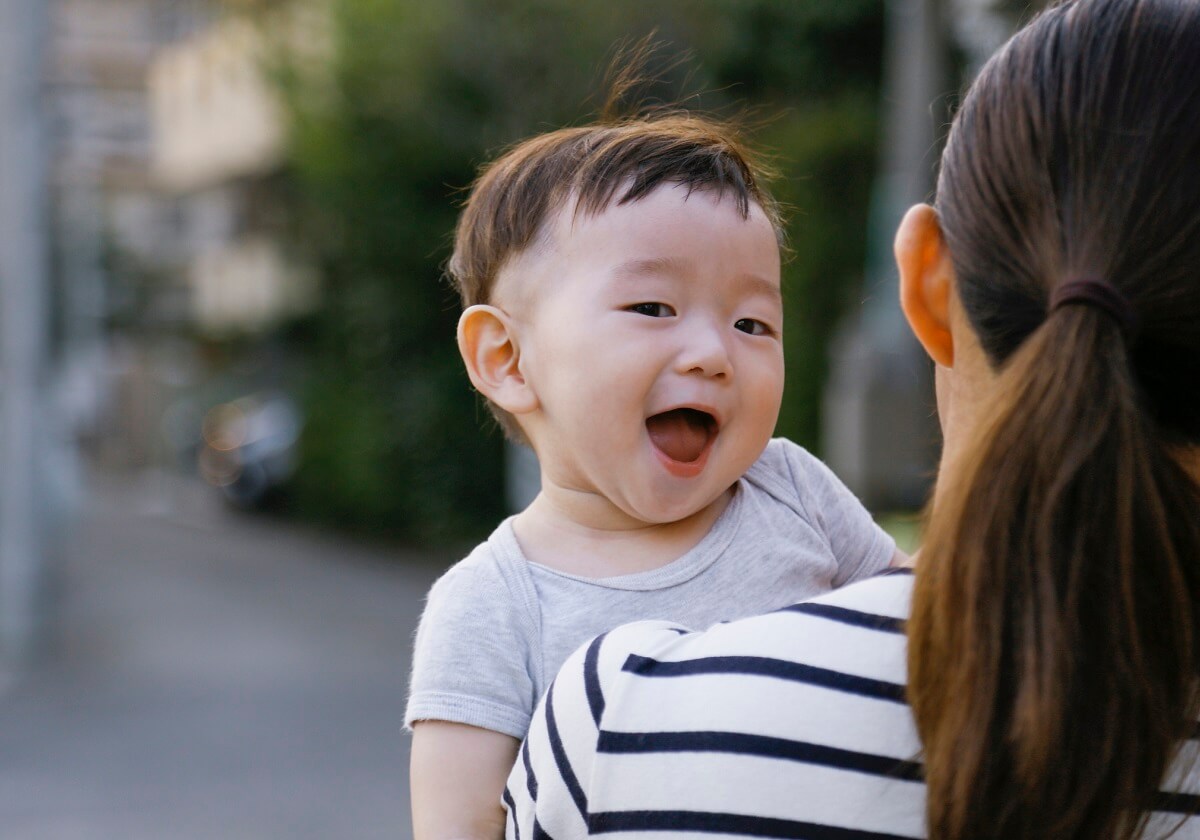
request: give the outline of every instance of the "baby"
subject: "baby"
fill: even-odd
[[[532,445],[541,466],[541,492],[527,509],[509,519],[432,587],[417,636],[406,724],[413,726],[412,803],[416,839],[498,837],[504,834],[503,787],[537,700],[566,657],[585,640],[624,622],[653,618],[674,620],[695,628],[776,609],[875,573],[904,558],[853,495],[815,457],[784,439],[771,440],[784,386],[779,215],[754,157],[728,128],[695,115],[665,114],[553,131],[522,142],[485,168],[462,211],[449,270],[465,302],[457,339],[470,378],[509,436]]]

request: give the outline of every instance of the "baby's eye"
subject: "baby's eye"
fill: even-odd
[[[743,318],[735,322],[734,327],[740,331],[757,336],[768,335],[772,333],[771,327],[764,323],[755,319]]]
[[[627,307],[628,311],[656,318],[669,317],[676,314],[674,309],[670,306],[666,304],[653,302],[635,304]]]

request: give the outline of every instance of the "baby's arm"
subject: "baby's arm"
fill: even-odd
[[[411,685],[405,722],[413,731],[410,785],[415,840],[491,840],[503,836],[505,823],[500,799],[522,735],[527,731],[536,694],[529,663],[533,659],[531,621],[519,595],[511,593],[498,567],[480,551],[451,569],[431,589],[415,639]]]
[[[414,723],[410,775],[414,840],[495,840],[505,835],[505,813],[500,801],[506,779],[516,759],[519,741],[511,736],[468,725],[431,720]]]

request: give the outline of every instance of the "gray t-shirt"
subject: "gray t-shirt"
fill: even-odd
[[[894,541],[872,521],[870,514],[825,465],[790,440],[775,439],[736,485],[733,498],[708,533],[694,548],[670,563],[651,571],[598,579],[569,575],[526,560],[508,519],[465,559],[450,568],[431,588],[416,637],[406,723],[431,719],[469,724],[521,738],[526,734],[534,706],[566,658],[584,641],[623,623],[660,618],[702,630],[718,622],[768,612],[872,575],[887,566],[895,550]]]

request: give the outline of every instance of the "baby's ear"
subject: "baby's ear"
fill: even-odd
[[[457,338],[459,349],[471,381],[477,390],[493,403],[511,414],[517,415],[533,411],[538,405],[536,395],[520,369],[520,352],[519,337],[511,319],[502,309],[488,305],[472,305],[463,312],[458,323]]]

